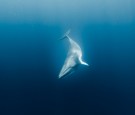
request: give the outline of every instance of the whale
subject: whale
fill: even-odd
[[[61,40],[66,39],[68,39],[69,43],[69,47],[66,59],[65,60],[64,65],[63,65],[61,70],[58,76],[58,78],[61,78],[65,76],[68,76],[75,72],[79,65],[82,65],[89,66],[89,64],[82,60],[82,51],[79,45],[70,37],[69,38],[70,30],[68,30],[62,38],[60,38]]]

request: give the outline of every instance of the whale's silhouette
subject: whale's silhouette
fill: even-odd
[[[70,74],[71,74],[76,70],[77,66],[82,64],[83,65],[89,66],[87,63],[82,60],[82,52],[80,46],[74,41],[69,37],[70,30],[69,29],[66,33],[61,39],[63,39],[67,38],[70,44],[69,50],[65,61],[63,66],[59,74],[59,78],[66,76]]]

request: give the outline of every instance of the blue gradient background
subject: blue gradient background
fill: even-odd
[[[135,6],[135,0],[0,0],[0,115],[135,115]],[[59,41],[58,38],[62,36],[64,32],[68,30],[71,27],[71,36],[81,45],[84,54],[83,59],[90,64],[90,68],[83,67],[73,75],[62,79],[57,79],[58,74],[65,59],[68,46],[67,41]]]

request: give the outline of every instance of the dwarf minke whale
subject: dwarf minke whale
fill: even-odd
[[[82,60],[82,51],[80,47],[74,40],[69,37],[70,30],[69,29],[66,33],[61,39],[68,39],[68,40],[70,44],[70,45],[67,55],[66,59],[62,68],[60,72],[58,77],[61,78],[68,75],[73,73],[76,69],[77,66],[82,64],[83,65],[89,66],[87,63]]]

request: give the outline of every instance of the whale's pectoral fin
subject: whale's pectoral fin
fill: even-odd
[[[79,58],[80,64],[87,66],[89,66],[89,64],[83,61],[81,57]]]
[[[87,66],[89,66],[89,64],[83,61],[82,60],[81,64]]]

